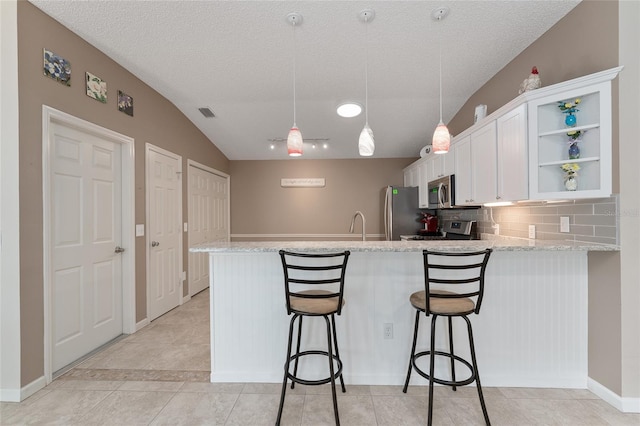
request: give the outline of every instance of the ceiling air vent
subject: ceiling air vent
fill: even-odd
[[[215,118],[215,115],[211,109],[207,107],[202,107],[204,108],[198,108],[198,109],[202,114],[204,117],[209,118]]]

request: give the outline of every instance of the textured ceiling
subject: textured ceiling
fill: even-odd
[[[443,119],[448,122],[476,90],[573,8],[580,0],[542,1],[517,0],[501,1],[127,1],[30,0],[33,4],[95,46],[175,104],[230,160],[287,159],[284,142],[277,143],[276,150],[269,150],[269,138],[285,138],[293,122],[293,81],[294,29],[286,20],[287,13],[300,12],[304,22],[295,28],[297,91],[297,123],[305,139],[328,138],[329,149],[315,148],[306,142],[303,158],[358,158],[357,140],[364,123],[364,115],[349,119],[338,117],[334,110],[344,99],[365,103],[365,53],[368,48],[369,90],[369,123],[374,132],[376,143],[375,158],[416,157],[422,147],[428,144],[439,119],[438,56],[440,40],[443,48]],[[440,23],[431,19],[431,11],[442,6],[450,8],[449,16]],[[363,9],[373,9],[376,17],[366,25],[357,18]],[[210,107],[217,117],[207,120],[198,112],[198,107]]]

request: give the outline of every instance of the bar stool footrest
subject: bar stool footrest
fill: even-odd
[[[332,377],[330,376],[326,378],[314,380],[308,380],[294,376],[293,374],[288,371],[286,373],[288,378],[293,382],[305,385],[315,386],[316,385],[321,385],[332,382]],[[301,352],[290,357],[290,366],[295,360],[304,356],[311,355],[320,355],[328,357],[329,355],[327,351],[315,350],[310,350]],[[334,369],[333,379],[334,381],[341,376],[343,367],[342,361],[333,353],[332,358],[337,362],[337,368]]]
[[[434,351],[434,356],[443,356],[449,359],[453,358],[454,360],[458,361],[464,365],[470,370],[471,374],[469,378],[462,380],[448,381],[434,377],[431,379],[428,373],[426,373],[418,367],[416,363],[417,359],[426,356],[430,356],[431,351],[424,351],[415,354],[411,361],[413,366],[417,373],[426,379],[442,385],[453,386],[465,386],[476,380],[476,373],[472,365],[466,360],[456,355],[451,355],[450,353],[441,351]]]

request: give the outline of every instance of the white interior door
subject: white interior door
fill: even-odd
[[[49,136],[51,143],[50,160],[51,270],[52,370],[56,371],[83,356],[122,333],[122,254],[118,249],[122,244],[122,201],[120,144],[59,124],[51,123]]]
[[[189,224],[188,238],[190,246],[207,242],[229,240],[229,206],[228,175],[213,170],[190,160],[188,173],[189,187]],[[209,286],[209,261],[207,253],[189,253],[189,292],[191,297]]]
[[[148,144],[146,153],[147,181],[146,187],[148,203],[147,215],[148,219],[148,237],[147,316],[150,321],[165,313],[179,305],[182,299],[182,214],[181,157],[172,153]]]

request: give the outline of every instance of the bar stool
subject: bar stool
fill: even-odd
[[[480,251],[468,252],[438,252],[427,250],[423,251],[425,290],[413,293],[410,297],[410,302],[416,310],[414,333],[408,371],[403,390],[406,394],[412,370],[415,369],[417,373],[429,381],[428,425],[432,425],[434,383],[451,386],[455,392],[457,386],[467,385],[475,381],[485,422],[490,426],[490,422],[483,396],[477,365],[471,323],[467,315],[479,313],[483,297],[485,272],[492,248]],[[466,322],[470,348],[471,363],[454,354],[452,321],[453,317],[462,317]],[[416,353],[416,345],[421,311],[427,317],[432,316],[431,323],[430,350]],[[448,318],[449,352],[435,350],[436,321],[440,316]],[[434,377],[435,356],[442,356],[450,359],[451,371],[451,381]],[[470,370],[470,376],[463,380],[456,380],[455,361],[462,363]],[[429,356],[429,373],[427,374],[416,365],[417,360],[424,356]],[[453,292],[442,289],[456,287],[459,292]],[[433,288],[434,283],[439,288]]]
[[[334,410],[336,425],[340,425],[339,420],[335,382],[339,378],[343,394],[346,391],[342,374],[342,363],[340,359],[335,324],[335,314],[340,315],[345,302],[343,295],[346,267],[350,252],[312,254],[308,253],[296,253],[280,250],[279,252],[283,266],[287,314],[293,316],[290,322],[287,353],[284,369],[284,377],[276,425],[280,425],[288,379],[290,378],[292,390],[297,382],[306,385],[319,385],[331,383]],[[327,341],[327,350],[310,350],[300,351],[300,347],[303,317],[323,317],[326,323]],[[329,367],[329,377],[317,380],[308,380],[298,377],[298,362],[300,358],[309,355],[327,356]],[[291,354],[295,321],[298,320],[297,342],[295,354]],[[290,363],[294,362],[293,373],[290,372]]]

